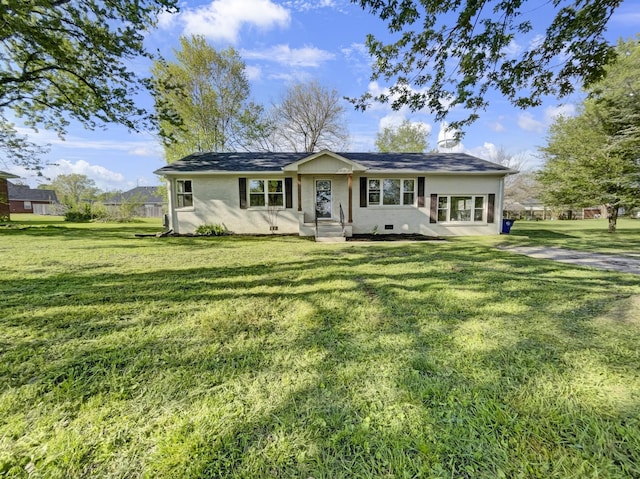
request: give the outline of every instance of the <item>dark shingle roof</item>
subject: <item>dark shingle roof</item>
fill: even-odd
[[[439,173],[502,173],[507,174],[513,172],[509,168],[463,153],[378,153],[336,152],[336,154],[362,165],[370,172],[395,170]],[[287,165],[303,159],[316,153],[288,153],[252,152],[218,153],[195,153],[155,171],[155,174],[205,172],[232,172],[236,171],[251,172],[269,172],[280,171]]]
[[[16,185],[8,181],[8,195],[10,200],[29,201],[42,201],[57,202],[57,196],[54,190],[42,189],[33,189],[28,186],[20,185]]]

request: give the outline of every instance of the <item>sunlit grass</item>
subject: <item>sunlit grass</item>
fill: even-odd
[[[636,276],[581,268],[508,254],[491,248],[491,238],[470,238],[444,242],[324,245],[296,238],[136,238],[134,233],[158,231],[160,225],[40,224],[0,230],[0,477],[200,478],[205,477],[299,477],[303,478],[414,477],[632,478],[640,476],[640,358],[638,350],[640,285]]]
[[[619,254],[631,254],[640,255],[640,219],[622,218],[618,220],[616,233],[607,233],[607,219],[560,221],[516,221],[509,234],[500,236],[500,241],[521,245],[539,245],[559,247],[586,251]]]

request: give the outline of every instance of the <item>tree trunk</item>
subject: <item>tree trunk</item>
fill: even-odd
[[[618,212],[618,207],[614,205],[607,204],[606,206],[608,222],[608,233],[616,233],[616,228]]]

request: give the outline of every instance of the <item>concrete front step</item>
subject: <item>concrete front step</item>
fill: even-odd
[[[337,224],[329,224],[325,223],[323,224],[318,224],[316,237],[316,241],[321,242],[344,242],[345,240],[344,233],[341,225]]]
[[[331,243],[337,243],[346,242],[346,238],[343,236],[317,236],[316,238],[316,242]]]

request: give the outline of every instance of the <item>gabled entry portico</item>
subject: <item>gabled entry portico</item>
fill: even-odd
[[[351,236],[353,219],[353,174],[366,171],[366,167],[335,153],[327,151],[321,151],[284,167],[285,174],[295,172],[297,176],[298,200],[298,207],[300,226],[300,234],[317,235],[316,220],[322,221],[324,230],[331,223],[342,226],[344,235]]]

